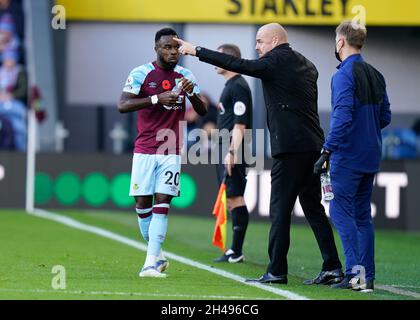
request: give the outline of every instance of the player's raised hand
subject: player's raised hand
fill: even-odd
[[[172,105],[176,105],[178,98],[179,94],[175,93],[177,92],[170,91],[166,91],[158,95],[158,102],[161,104],[170,106]]]
[[[192,44],[187,42],[183,40],[178,38],[174,38],[174,40],[178,42],[180,44],[180,48],[178,50],[181,54],[186,55],[196,56],[196,46],[192,45]]]

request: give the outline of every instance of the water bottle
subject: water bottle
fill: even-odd
[[[173,92],[177,95],[177,99],[176,104],[178,105],[182,105],[184,97],[180,95],[182,91],[182,83],[181,81],[172,89],[172,93]]]
[[[322,191],[324,196],[324,200],[326,201],[330,201],[334,199],[334,196],[332,188],[331,180],[329,172],[325,172],[320,175]]]
[[[176,93],[178,96],[182,91],[182,81],[179,81],[177,85],[173,87],[172,92]]]

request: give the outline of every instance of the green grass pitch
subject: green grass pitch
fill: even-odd
[[[28,215],[20,211],[4,210],[0,212],[0,299],[105,299],[202,300],[221,299],[232,300],[285,299],[279,295],[234,281],[200,269],[172,261],[166,279],[142,279],[137,276],[146,253],[121,243],[51,221]],[[289,286],[276,285],[272,286],[314,299],[330,299],[351,300],[416,299],[420,294],[420,234],[385,231],[376,231],[376,252],[377,288],[374,293],[367,294],[348,291],[337,291],[324,286],[309,287],[302,284],[303,279],[315,276],[320,270],[321,258],[313,235],[308,226],[293,226],[291,233],[291,247],[289,253]],[[220,255],[221,251],[210,244],[214,225],[214,218],[170,215],[169,228],[164,247],[166,251],[245,277],[257,277],[263,273],[268,262],[267,247],[269,224],[261,222],[250,222],[244,249],[247,261],[241,264],[213,264],[212,259]],[[94,211],[60,211],[59,213],[86,224],[102,228],[143,243],[139,234],[136,215],[130,213]],[[51,285],[54,275],[51,268],[57,265],[64,265],[66,273],[66,290],[54,290]],[[393,286],[394,294],[388,290],[380,289],[381,285]],[[340,241],[336,235],[336,241],[341,253]]]

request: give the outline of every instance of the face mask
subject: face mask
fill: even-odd
[[[339,51],[337,51],[336,47],[337,49],[337,45],[340,40],[335,44],[335,46],[334,50],[336,59],[340,62],[342,62],[342,58],[341,60],[339,53],[340,52],[342,48],[341,47]]]

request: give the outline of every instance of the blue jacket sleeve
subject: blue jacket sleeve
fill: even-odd
[[[346,138],[352,122],[354,106],[354,82],[352,78],[343,72],[337,72],[334,76],[332,82],[332,111],[330,132],[325,143],[324,148],[331,152],[337,151],[340,145]]]
[[[389,125],[391,121],[391,115],[390,104],[387,93],[385,91],[383,103],[380,110],[380,125],[381,129],[382,129]]]

